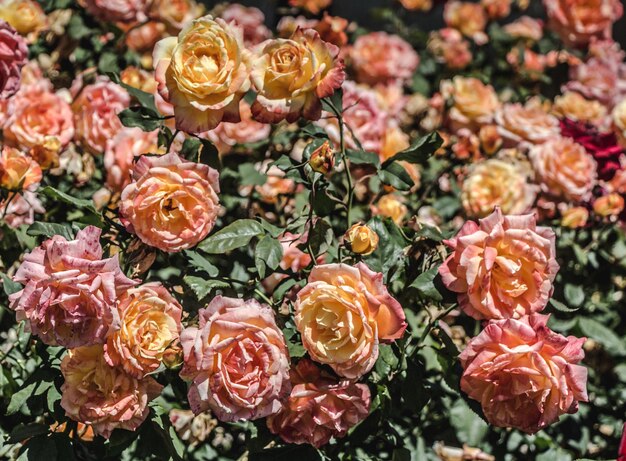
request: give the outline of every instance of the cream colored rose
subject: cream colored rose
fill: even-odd
[[[169,37],[157,42],[153,55],[155,74],[161,96],[173,105],[177,128],[187,132],[200,133],[216,127],[221,121],[236,122],[240,121],[239,102],[249,87],[250,57],[243,44],[241,31],[223,20],[208,15],[193,21],[183,28],[178,37]]]
[[[329,365],[340,375],[350,379],[359,378],[372,368],[378,356],[378,346],[380,342],[391,342],[402,337],[406,328],[405,315],[401,306],[389,293],[382,280],[383,274],[371,271],[363,262],[353,266],[342,264],[316,265],[311,272],[306,286],[298,292],[295,308],[295,323],[302,336],[303,344],[313,360]]]
[[[558,116],[568,118],[572,120],[588,122],[596,125],[602,123],[607,116],[607,108],[599,102],[594,100],[588,100],[578,92],[568,91],[562,95],[555,98],[552,110]]]
[[[267,123],[276,123],[284,119],[291,123],[297,121],[301,116],[311,120],[318,120],[321,116],[321,98],[330,96],[344,81],[343,61],[338,58],[339,48],[322,40],[317,32],[311,29],[297,29],[290,39],[276,39],[267,41],[257,54],[253,64],[251,79],[257,92],[257,97],[252,107],[252,112],[255,119]]]
[[[575,142],[570,138],[563,138],[559,137],[533,147],[529,152],[529,157],[532,163],[543,191],[553,196],[575,201],[582,201],[589,198],[592,190],[596,183],[596,163],[593,157],[587,152],[583,146]]]
[[[128,374],[140,379],[159,368],[163,355],[169,346],[178,339],[181,328],[182,307],[159,282],[145,284],[128,290],[119,299],[114,317],[116,320],[113,327],[107,336],[107,341],[104,347],[105,358],[110,365],[122,367]]]
[[[465,127],[474,128],[491,122],[494,114],[500,105],[496,92],[491,85],[486,85],[476,78],[468,78],[457,76],[451,81],[446,81],[441,84],[441,92],[446,99],[450,99],[452,104],[448,115],[453,129],[456,130]]]
[[[491,214],[498,205],[505,215],[517,215],[527,212],[532,205],[536,197],[536,187],[530,184],[527,179],[527,175],[523,173],[522,168],[516,164],[497,159],[490,159],[480,163],[476,164],[463,183],[461,198],[463,206],[467,215],[473,218],[481,218]]]

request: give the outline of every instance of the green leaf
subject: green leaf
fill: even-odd
[[[395,448],[393,451],[392,457],[392,461],[411,461],[411,452],[409,449],[405,448]]]
[[[277,239],[265,234],[259,241],[256,246],[255,253],[255,265],[261,278],[265,278],[265,268],[267,267],[272,271],[277,268],[281,260],[283,253],[282,245]]]
[[[9,296],[21,290],[24,287],[19,282],[15,282],[9,277],[5,273],[0,273],[3,283],[3,288],[6,295]]]
[[[54,188],[50,186],[47,186],[42,189],[39,192],[48,197],[54,200],[58,200],[65,203],[69,204],[81,209],[85,209],[95,214],[99,214],[95,208],[92,200],[80,199],[72,196],[66,193]]]
[[[39,383],[37,382],[31,382],[21,389],[16,392],[12,395],[6,411],[6,415],[12,415],[19,411],[20,409],[33,394],[35,390]]]
[[[594,319],[587,317],[578,317],[578,325],[583,334],[602,344],[607,352],[612,355],[622,356],[626,355],[626,342],[618,336],[610,329]]]
[[[12,429],[10,435],[9,439],[9,443],[19,443],[24,441],[32,437],[48,433],[50,429],[47,425],[35,423],[32,423],[27,425],[21,424]]]
[[[316,449],[309,445],[292,445],[294,444],[280,447],[267,449],[259,452],[253,452],[248,455],[248,461],[292,461],[296,460],[301,461],[322,461],[322,458]]]
[[[131,86],[121,81],[119,75],[111,72],[107,72],[106,75],[115,83],[121,86],[133,97],[138,101],[141,106],[146,108],[158,115],[159,113],[158,108],[156,107],[154,95],[141,90],[137,88]]]
[[[563,303],[553,298],[552,297],[549,301],[549,302],[557,311],[569,313],[575,312],[579,309],[577,308],[570,308]]]
[[[488,425],[476,414],[472,411],[462,399],[458,399],[450,410],[450,423],[455,428],[458,439],[462,442],[471,446],[479,446],[489,429]]]
[[[383,168],[378,173],[380,180],[386,185],[391,186],[400,191],[408,191],[415,185],[409,174],[403,166],[395,162],[385,165],[383,163]]]
[[[585,299],[585,295],[582,286],[569,283],[566,283],[564,287],[564,293],[565,299],[571,306],[576,307],[580,307],[583,303]]]
[[[26,452],[28,461],[57,460],[57,452],[56,445],[53,439],[46,435],[38,435],[27,440],[21,451]]]
[[[234,222],[207,238],[198,245],[198,249],[211,254],[222,254],[247,245],[252,239],[261,235],[265,232],[259,222],[249,219],[241,219]]]
[[[380,166],[380,159],[377,153],[355,150],[347,150],[346,155],[352,164],[367,164],[372,165],[379,169]]]
[[[239,181],[240,185],[245,186],[249,186],[262,185],[267,182],[267,176],[259,171],[257,169],[254,164],[250,163],[245,163],[238,166],[238,172],[240,180]]]
[[[309,245],[316,256],[326,252],[332,244],[334,237],[333,231],[331,225],[324,219],[317,219],[308,234],[307,244],[302,244],[297,247],[306,252]]]
[[[123,125],[127,127],[136,127],[140,128],[144,131],[149,132],[156,130],[161,126],[164,119],[156,112],[144,107],[137,106],[122,110],[118,115]]]
[[[394,155],[383,162],[382,167],[385,168],[395,162],[400,161],[405,161],[416,164],[422,164],[443,144],[443,140],[439,134],[435,131],[425,136],[419,138],[412,143],[410,147]]]
[[[196,296],[199,301],[205,298],[212,290],[220,288],[226,288],[230,286],[228,283],[220,280],[207,280],[200,277],[192,276],[187,276],[183,277],[184,282],[189,286],[196,295]]]
[[[40,236],[42,235],[48,238],[50,238],[55,235],[59,235],[63,237],[67,240],[73,240],[75,236],[73,231],[71,227],[67,224],[63,224],[40,222],[35,222],[29,226],[27,230],[27,235],[34,236]]]
[[[420,274],[410,285],[411,288],[415,288],[421,295],[429,299],[437,301],[442,301],[443,298],[435,286],[434,281],[438,273],[438,268],[432,268]]]
[[[197,252],[189,250],[187,250],[183,253],[189,258],[191,265],[198,269],[205,271],[209,276],[214,277],[219,276],[219,269],[203,256]]]
[[[309,160],[313,152],[321,146],[326,142],[326,140],[322,138],[315,138],[305,146],[303,150],[302,156],[303,160]]]
[[[320,187],[316,189],[313,198],[312,203],[314,211],[317,216],[322,217],[330,215],[335,209],[337,205],[337,202],[331,199],[328,194],[328,189],[325,187]]]

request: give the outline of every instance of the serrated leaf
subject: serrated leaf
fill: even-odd
[[[594,319],[587,317],[578,317],[578,325],[583,334],[596,341],[602,344],[607,352],[612,355],[622,356],[626,355],[626,341],[618,336],[609,328]]]
[[[121,81],[119,75],[111,72],[107,72],[106,75],[115,83],[121,86],[132,96],[141,104],[141,106],[146,108],[157,114],[159,113],[158,109],[155,103],[155,99],[153,94],[145,92],[137,88],[131,86]]]
[[[127,127],[136,127],[140,128],[144,131],[149,132],[156,130],[162,125],[164,119],[157,113],[145,107],[138,106],[125,109],[118,114],[118,116],[123,125]]]
[[[438,273],[438,268],[432,268],[420,274],[409,286],[415,289],[422,295],[429,299],[437,301],[441,301],[443,298],[435,286],[434,281]]]
[[[19,291],[23,288],[22,284],[14,281],[4,273],[0,273],[3,283],[3,289],[6,295],[9,296]]]
[[[416,164],[422,164],[443,144],[443,140],[439,134],[435,131],[425,136],[418,138],[412,143],[410,147],[394,155],[383,162],[382,167],[385,168],[397,161],[404,161]]]
[[[27,230],[27,235],[32,236],[43,236],[50,238],[55,235],[59,235],[63,237],[67,240],[74,240],[75,235],[71,227],[65,224],[50,223],[42,222],[35,222],[29,226]]]
[[[455,428],[458,439],[462,442],[472,446],[479,446],[489,429],[488,425],[476,414],[472,411],[462,399],[458,399],[450,410],[450,423]]]
[[[358,150],[347,150],[346,155],[352,164],[358,165],[363,164],[367,164],[372,165],[379,169],[380,166],[380,158],[378,154],[371,152],[364,151]]]
[[[265,278],[265,269],[266,267],[273,271],[277,268],[282,258],[283,252],[282,246],[279,240],[268,235],[266,235],[260,239],[255,248],[255,265],[261,278]]]
[[[254,220],[246,219],[236,221],[210,236],[198,245],[198,249],[211,254],[222,254],[247,245],[254,238],[263,234],[264,230],[260,223]]]
[[[54,200],[59,200],[63,202],[74,206],[78,208],[85,209],[95,214],[98,213],[94,206],[93,200],[89,200],[77,198],[50,186],[47,186],[42,189],[39,192]]]
[[[379,170],[378,175],[379,179],[386,185],[391,186],[400,191],[408,191],[415,185],[411,177],[405,168],[401,165],[397,163],[391,163]]]
[[[576,307],[580,307],[583,303],[585,299],[585,295],[582,286],[569,283],[566,283],[564,287],[564,295],[566,300],[571,306]]]
[[[189,250],[187,250],[184,252],[192,266],[196,268],[204,271],[211,277],[215,277],[219,275],[219,269],[214,265],[206,258],[197,252]]]
[[[230,286],[228,283],[220,280],[207,280],[199,277],[193,276],[187,276],[183,278],[184,282],[189,286],[196,295],[197,299],[200,300],[204,299],[212,290],[220,288],[226,288]]]
[[[5,414],[10,415],[17,413],[20,409],[32,395],[38,384],[37,382],[33,382],[28,384],[24,387],[16,392],[12,395]]]
[[[569,313],[575,312],[579,309],[577,308],[570,308],[563,303],[553,298],[552,297],[549,301],[549,302],[557,311]]]

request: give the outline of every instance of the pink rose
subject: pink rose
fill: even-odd
[[[73,347],[103,343],[112,321],[116,301],[121,294],[136,283],[126,277],[120,268],[117,255],[103,260],[103,251],[99,241],[101,230],[93,226],[89,226],[77,233],[75,240],[68,241],[60,235],[56,235],[26,255],[13,279],[25,285],[24,289],[10,296],[11,308],[16,311],[17,321],[28,320],[27,328],[39,337],[45,344]]]
[[[9,202],[8,198],[0,202],[0,209],[5,214],[3,219],[10,228],[17,228],[23,225],[29,225],[34,223],[34,213],[45,213],[45,210],[36,195],[30,191],[23,191],[22,193],[17,195]]]
[[[113,367],[106,363],[101,345],[82,347],[70,350],[61,362],[61,371],[65,380],[61,388],[62,394],[61,405],[65,410],[67,416],[74,420],[91,426],[96,433],[108,439],[114,429],[119,428],[134,431],[140,426],[149,414],[148,403],[159,395],[163,387],[150,377],[139,380],[125,373],[121,368]]]
[[[79,3],[92,15],[100,21],[109,22],[141,22],[145,20],[148,6],[151,2],[148,0],[79,0]]]
[[[74,101],[72,106],[74,113],[74,121],[76,129],[76,138],[81,143],[94,155],[102,154],[106,148],[107,141],[113,138],[123,127],[117,114],[129,106],[130,100],[128,93],[121,87],[105,79],[99,79],[97,82],[84,87]]]
[[[271,433],[277,434],[287,443],[303,444],[308,443],[318,448],[328,443],[332,437],[340,438],[345,436],[348,430],[367,417],[370,406],[370,392],[367,385],[355,383],[348,380],[338,380],[320,368],[307,358],[301,360],[291,372],[292,391],[287,402],[281,411],[266,420]]]
[[[626,94],[626,83],[624,79],[620,78],[619,71],[615,63],[597,57],[593,57],[586,62],[570,68],[570,74],[571,81],[564,85],[565,90],[577,91],[587,98],[596,100],[606,105],[610,110],[619,98]]]
[[[28,48],[25,39],[18,34],[13,27],[3,20],[0,20],[0,98],[7,98],[15,93],[19,89],[21,72],[22,67],[26,64],[28,57]]]
[[[135,158],[147,153],[157,153],[158,147],[157,132],[146,132],[138,128],[123,128],[111,139],[107,141],[104,157],[104,165],[106,172],[106,185],[112,192],[121,192],[131,181],[131,170]]]
[[[188,393],[191,409],[197,414],[210,409],[220,420],[229,422],[261,418],[278,412],[290,391],[289,372],[289,356],[282,332],[276,325],[272,309],[253,300],[247,300],[217,296],[203,309],[199,310],[199,327],[187,327],[180,336],[184,354],[184,365],[180,374],[183,379],[192,381]]]
[[[115,321],[108,335],[104,350],[105,359],[112,366],[119,366],[127,373],[137,378],[141,378],[158,369],[161,364],[165,351],[178,340],[181,329],[182,307],[164,286],[157,282],[142,285],[128,290],[118,299],[117,308],[114,313]]]
[[[592,37],[611,38],[612,26],[623,14],[623,6],[619,0],[543,0],[551,26],[568,45],[585,45],[589,43]]]
[[[374,272],[361,262],[354,266],[343,264],[328,264],[315,266],[310,273],[307,285],[298,292],[295,307],[295,324],[302,337],[303,344],[313,360],[330,366],[341,376],[351,379],[360,378],[372,368],[378,356],[378,346],[380,342],[390,343],[402,337],[407,326],[403,309],[397,300],[391,296],[383,282],[383,274]]]
[[[132,182],[122,190],[119,208],[121,220],[129,232],[135,233],[144,243],[168,252],[176,252],[192,247],[205,238],[212,229],[219,211],[219,173],[206,165],[184,160],[177,154],[172,152],[161,156],[141,156],[134,166],[132,173]]]
[[[484,413],[490,424],[500,427],[512,427],[532,434],[557,421],[562,413],[576,413],[579,401],[588,402],[586,389],[587,369],[578,364],[584,357],[583,345],[587,338],[565,337],[547,328],[548,315],[533,314],[519,319],[491,320],[479,335],[471,340],[459,358],[464,371],[461,381],[461,389],[471,398],[480,402]]]
[[[499,110],[495,113],[495,120],[498,126],[498,131],[503,138],[511,145],[524,144],[522,145],[541,143],[559,134],[559,120],[554,116],[548,113],[538,100],[532,98],[524,105],[517,103],[510,103],[506,104]]]
[[[247,7],[237,3],[234,3],[227,6],[225,10],[219,15],[228,23],[232,23],[240,27],[243,32],[244,43],[247,47],[251,48],[270,38],[272,34],[270,30],[264,25],[265,17],[260,9],[253,7]]]
[[[384,32],[371,32],[358,38],[350,49],[349,54],[352,65],[356,73],[356,80],[360,83],[366,83],[372,85],[379,83],[387,84],[398,80],[407,81],[412,77],[419,64],[419,56],[410,44],[397,35],[388,34]]]
[[[28,149],[41,147],[51,140],[55,140],[63,147],[67,146],[74,136],[74,126],[72,110],[68,102],[59,94],[53,93],[44,82],[35,84],[23,85],[19,92],[8,101],[6,112],[7,118],[3,125],[4,138],[12,144]]]
[[[510,23],[503,26],[503,30],[514,38],[520,38],[532,41],[539,41],[543,35],[543,26],[542,21],[528,16],[521,16],[520,18]]]
[[[435,57],[437,61],[444,64],[450,68],[456,70],[463,69],[469,65],[473,57],[471,52],[469,43],[458,30],[451,28],[444,28],[437,31],[431,32],[429,40],[427,45],[429,50]]]
[[[593,157],[587,152],[583,146],[568,138],[557,137],[539,145],[532,147],[529,152],[529,156],[543,192],[552,196],[574,201],[583,201],[589,199],[596,182],[596,163]]]
[[[454,251],[439,268],[439,272],[446,287],[456,293],[460,307],[467,314],[476,319],[491,319],[516,318],[542,310],[546,305],[553,290],[553,282],[559,267],[555,257],[555,233],[549,228],[536,226],[535,215],[503,216],[498,207],[490,216],[479,220],[480,225],[468,220],[455,237],[444,242]]]
[[[253,119],[251,109],[249,104],[242,100],[240,106],[241,121],[237,123],[223,122],[218,125],[214,130],[209,131],[206,135],[209,139],[215,143],[221,155],[229,153],[236,144],[253,143],[267,139],[271,131],[271,125],[258,122]]]

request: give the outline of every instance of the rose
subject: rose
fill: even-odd
[[[19,92],[8,102],[6,112],[7,118],[3,125],[4,136],[9,143],[27,149],[41,149],[54,140],[58,141],[61,147],[67,146],[74,136],[74,126],[72,109],[62,95],[51,92],[45,84],[40,84],[23,85]]]
[[[468,78],[457,76],[451,81],[443,81],[441,87],[441,92],[446,99],[451,99],[452,105],[448,114],[453,130],[457,130],[464,127],[471,128],[476,128],[491,122],[495,111],[500,107],[499,101],[494,89],[491,85],[486,85],[476,78]]]
[[[575,201],[583,201],[588,199],[596,182],[596,162],[583,146],[568,138],[556,138],[548,141],[543,144],[537,145],[530,149],[529,156],[543,192],[553,196]]]
[[[493,212],[495,207],[500,207],[503,213],[516,215],[527,212],[533,204],[536,197],[536,188],[529,183],[526,175],[518,164],[496,159],[489,159],[475,165],[463,182],[461,198],[464,209],[467,215],[471,217],[484,217]]]
[[[119,298],[115,315],[116,321],[108,335],[104,350],[105,360],[112,366],[121,367],[126,373],[137,378],[141,378],[158,369],[167,348],[178,339],[181,328],[182,307],[160,283],[156,282],[143,285],[129,289]]]
[[[289,4],[292,6],[302,8],[307,10],[313,14],[318,14],[322,10],[328,7],[332,2],[332,0],[289,0]]]
[[[473,338],[459,357],[464,370],[461,380],[461,389],[471,398],[480,401],[486,419],[494,426],[515,428],[531,434],[536,432],[557,421],[563,413],[575,413],[578,409],[578,401],[588,401],[586,389],[587,371],[585,367],[577,364],[585,356],[582,347],[587,338],[565,337],[552,331],[546,326],[549,316],[535,314],[518,319],[492,320],[477,337]]]
[[[503,30],[514,38],[520,38],[535,42],[540,40],[543,35],[543,26],[542,21],[528,16],[522,16],[514,21],[503,26]]]
[[[509,16],[511,12],[511,6],[512,0],[481,0],[481,4],[485,10],[489,19],[501,19],[505,18]]]
[[[626,98],[619,103],[615,106],[611,114],[613,128],[617,136],[622,147],[626,148]]]
[[[28,43],[32,43],[37,39],[37,34],[47,26],[48,22],[48,18],[40,5],[34,0],[0,0],[0,19],[7,22],[21,35],[27,37]]]
[[[364,256],[370,255],[377,249],[379,241],[379,235],[368,226],[361,223],[356,223],[347,230],[344,236],[344,240],[346,244],[351,251],[357,254]]]
[[[68,241],[64,236],[56,235],[26,255],[12,280],[25,284],[24,289],[10,296],[11,308],[16,311],[17,321],[27,320],[27,328],[39,337],[46,344],[73,347],[103,343],[113,319],[113,309],[118,298],[124,291],[137,283],[125,277],[120,268],[117,255],[103,259],[103,251],[99,241],[101,230],[93,226],[88,226],[76,234],[76,239]]]
[[[341,376],[351,379],[359,378],[369,371],[376,361],[380,342],[391,342],[402,337],[407,325],[401,305],[389,293],[382,280],[383,275],[372,271],[363,263],[358,263],[355,267],[344,264],[329,264],[315,266],[310,273],[307,285],[298,292],[295,307],[295,324],[302,337],[303,345],[313,360],[329,365]]]
[[[293,196],[297,186],[293,179],[285,177],[285,172],[274,165],[267,167],[267,163],[262,163],[257,165],[257,169],[264,172],[266,176],[264,184],[254,186],[254,190],[259,194],[261,201],[270,204],[277,204],[282,202],[286,198]]]
[[[265,17],[262,11],[254,7],[248,7],[235,3],[227,6],[220,15],[226,22],[234,24],[242,28],[244,42],[247,47],[251,48],[263,42],[271,37],[272,33],[265,25]]]
[[[504,216],[498,207],[492,214],[476,223],[468,220],[454,238],[444,241],[453,251],[439,268],[439,272],[446,287],[456,293],[460,307],[467,314],[476,319],[490,319],[515,318],[542,310],[546,305],[553,290],[553,282],[559,267],[555,257],[555,234],[550,228],[537,226],[535,215]]]
[[[35,190],[42,178],[42,171],[38,163],[29,156],[16,149],[6,146],[5,145],[0,153],[0,187],[11,191],[24,190]]]
[[[623,14],[623,6],[619,0],[543,0],[549,20],[550,25],[568,45],[584,45],[589,43],[593,37],[604,38],[610,38],[612,26]]]
[[[416,10],[427,11],[432,8],[432,0],[399,0],[403,7],[409,10]]]
[[[107,142],[104,157],[104,165],[106,172],[106,185],[111,191],[120,193],[131,181],[131,170],[135,158],[143,154],[154,153],[159,153],[157,136],[157,132],[146,132],[138,128],[122,128],[115,136]]]
[[[446,3],[444,10],[444,20],[447,26],[457,29],[464,35],[471,38],[479,45],[486,43],[488,39],[484,31],[488,20],[487,13],[481,4],[454,0]]]
[[[3,20],[0,20],[0,98],[5,99],[16,93],[20,85],[20,80],[21,70],[28,60],[28,50],[26,42],[16,31],[13,27]]]
[[[149,414],[148,403],[160,394],[163,387],[150,377],[139,380],[125,373],[121,368],[112,367],[105,362],[102,345],[71,349],[61,362],[61,371],[65,380],[62,386],[61,406],[65,409],[67,416],[74,420],[91,426],[96,433],[108,439],[115,428],[135,430],[140,426]]]
[[[567,118],[571,120],[587,122],[597,125],[603,124],[607,116],[607,108],[599,102],[594,100],[588,100],[577,92],[567,91],[564,94],[555,98],[553,108],[553,112],[561,118]]]
[[[45,210],[36,195],[30,191],[22,191],[22,193],[16,195],[8,198],[0,202],[0,210],[3,210],[4,215],[3,219],[10,228],[17,228],[23,225],[29,225],[34,223],[34,213],[44,213]]]
[[[299,361],[291,373],[292,391],[282,411],[267,418],[267,424],[271,432],[280,436],[285,442],[298,444],[307,443],[318,448],[328,443],[332,437],[340,438],[345,436],[348,430],[364,419],[369,413],[371,398],[367,384],[359,384],[346,380],[340,381],[321,369],[311,361],[305,358]]]
[[[187,327],[180,336],[184,354],[184,365],[180,374],[183,379],[191,381],[188,397],[191,408],[195,414],[210,409],[219,420],[229,422],[261,418],[279,411],[290,390],[289,375],[289,356],[282,332],[276,325],[272,309],[255,301],[217,296],[203,309],[199,310],[199,327]]]
[[[379,199],[376,204],[371,206],[371,211],[374,216],[390,217],[398,226],[402,223],[408,211],[406,206],[400,197],[394,194],[386,194]]]
[[[72,107],[74,114],[74,119],[76,139],[94,155],[102,154],[106,148],[107,141],[113,138],[123,127],[117,114],[129,106],[130,100],[128,93],[122,87],[109,81],[105,78],[99,77],[96,83],[85,86],[74,100]]]
[[[564,85],[564,89],[578,92],[587,98],[596,100],[605,105],[610,109],[623,93],[617,73],[614,64],[603,59],[593,57],[584,63],[581,63],[570,68],[570,81]]]
[[[382,32],[372,32],[358,37],[349,51],[350,61],[356,73],[356,80],[360,83],[374,85],[379,83],[386,84],[398,81],[403,82],[408,81],[413,75],[419,64],[419,57],[413,47],[399,36]]]
[[[555,117],[547,112],[537,99],[529,99],[524,106],[519,103],[510,103],[506,104],[499,110],[495,113],[495,121],[498,126],[498,130],[501,136],[511,145],[523,144],[521,145],[541,143],[559,134],[559,120]]]
[[[345,79],[342,60],[338,58],[339,48],[322,40],[317,32],[311,29],[297,29],[289,39],[279,38],[267,41],[258,51],[254,60],[251,79],[257,94],[256,99],[252,106],[252,112],[255,119],[265,123],[276,123],[285,119],[289,122],[296,122],[301,116],[310,120],[318,120],[321,116],[321,98],[330,97]]]
[[[203,6],[198,4],[195,0],[152,0],[149,9],[149,17],[165,24],[172,34],[177,34],[188,22],[201,16],[204,10]]]
[[[207,165],[186,161],[177,154],[172,152],[159,157],[141,156],[134,166],[132,173],[132,182],[122,190],[119,208],[121,220],[129,232],[135,233],[144,243],[168,252],[176,252],[192,247],[206,237],[213,227],[219,211],[219,173]]]
[[[451,28],[445,28],[438,31],[431,32],[427,46],[430,52],[434,55],[438,62],[444,63],[451,69],[459,70],[463,69],[469,65],[472,59],[472,55],[469,42],[463,38],[462,34],[458,30]]]
[[[584,207],[571,207],[562,212],[561,226],[573,229],[584,227],[587,223],[589,216],[589,211]]]
[[[194,447],[208,439],[214,429],[218,426],[218,422],[209,411],[195,416],[191,410],[184,410],[176,408],[172,408],[169,413],[169,418],[171,423],[181,440],[185,441],[190,447]]]
[[[349,25],[349,23],[347,19],[337,16],[331,16],[325,11],[322,19],[318,21],[316,25],[313,28],[319,33],[322,40],[333,44],[341,48],[345,46],[348,42],[348,37],[346,31]]]
[[[603,217],[614,216],[618,216],[624,209],[624,198],[620,194],[616,193],[610,193],[596,199],[593,203],[593,209],[595,213],[599,216]]]
[[[105,22],[124,22],[128,23],[135,22],[141,22],[145,20],[147,10],[150,0],[79,0],[79,2],[89,13],[99,20]]]
[[[158,42],[154,49],[153,59],[160,95],[174,106],[174,112],[177,128],[192,133],[200,133],[216,127],[221,121],[236,122],[240,121],[239,110],[239,102],[249,88],[250,59],[248,51],[243,46],[241,30],[218,18],[214,19],[208,15],[191,22],[185,26],[177,37],[168,37]]]

